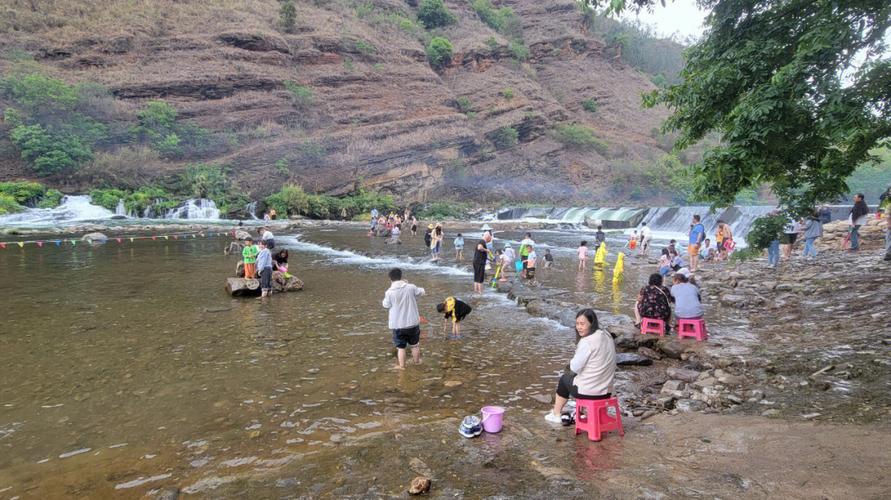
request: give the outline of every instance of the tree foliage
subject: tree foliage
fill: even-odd
[[[442,0],[421,0],[418,11],[418,19],[427,29],[431,29],[448,25],[456,22],[456,17],[445,6]]]
[[[891,63],[882,41],[891,22],[891,4],[885,0],[829,1],[797,0],[702,0],[700,4],[711,9],[704,38],[689,49],[681,83],[654,92],[645,98],[646,106],[665,105],[673,112],[664,125],[664,130],[679,132],[677,147],[683,149],[696,143],[714,130],[721,135],[721,144],[707,151],[701,163],[695,169],[697,197],[718,206],[730,205],[741,190],[768,183],[778,199],[796,213],[804,213],[821,201],[832,200],[848,190],[845,180],[858,166],[871,159],[869,151],[891,138]]]
[[[444,67],[450,63],[453,53],[453,47],[451,43],[447,38],[441,37],[433,37],[427,46],[426,51],[429,63],[434,69],[438,70]]]

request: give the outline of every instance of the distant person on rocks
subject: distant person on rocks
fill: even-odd
[[[578,270],[581,271],[586,269],[586,264],[589,250],[587,246],[587,240],[582,240],[577,250],[578,258]]]
[[[801,230],[801,226],[799,222],[793,218],[791,216],[783,229],[783,235],[780,242],[783,256],[785,260],[791,259],[792,251],[798,235]]]
[[[537,260],[537,255],[532,244],[529,247],[529,253],[527,254],[525,262],[526,266],[525,274],[525,278],[530,280],[534,279]]]
[[[859,229],[868,222],[869,209],[864,200],[864,194],[858,193],[854,198],[855,202],[851,210],[849,219],[850,229],[850,251],[854,252],[859,251],[860,246]]]
[[[443,230],[441,224],[437,224],[431,234],[431,241],[430,245],[432,256],[432,261],[438,261],[440,257],[442,246],[442,242],[444,238]]]
[[[420,317],[418,312],[417,297],[425,295],[425,290],[402,279],[402,271],[398,268],[392,268],[388,274],[391,284],[384,297],[382,304],[384,308],[388,309],[388,326],[391,330],[394,344],[397,350],[397,364],[395,368],[401,370],[405,368],[406,348],[410,346],[412,353],[412,358],[415,364],[421,364],[421,355],[419,346],[420,336]]]
[[[485,231],[481,240],[477,242],[474,253],[472,264],[474,276],[474,293],[482,293],[483,289],[483,283],[485,280],[485,270],[486,264],[490,256],[490,252],[487,247],[487,243],[493,240],[490,231]]]
[[[670,273],[671,269],[671,264],[672,260],[669,252],[667,248],[663,248],[660,256],[658,264],[659,268],[659,274],[662,276],[666,276]]]
[[[714,257],[713,250],[710,244],[711,240],[707,238],[703,241],[703,245],[699,252],[699,256],[700,260],[705,261],[710,261]]]
[[[379,216],[379,212],[378,211],[376,208],[372,208],[370,214],[372,220],[377,220]]]
[[[504,262],[506,262],[508,266],[507,268],[503,268],[502,273],[503,278],[505,269],[512,269],[517,256],[510,243],[506,243],[503,252],[503,256]]]
[[[574,356],[570,361],[568,368],[560,378],[557,386],[554,406],[545,416],[546,421],[556,424],[563,424],[561,413],[570,397],[582,400],[592,400],[609,399],[613,391],[616,366],[615,344],[610,334],[599,328],[597,317],[593,309],[583,309],[576,314],[576,333],[579,338]]]
[[[638,245],[638,231],[634,230],[632,235],[629,238],[629,242],[625,245],[632,251],[636,249]]]
[[[418,226],[418,222],[415,216],[413,215],[412,214],[411,221],[411,228],[410,226],[412,238],[413,237],[417,235]]]
[[[269,218],[272,220],[276,220],[277,216],[277,211],[273,208],[272,207],[269,211]]]
[[[456,237],[453,241],[455,252],[455,260],[459,262],[463,261],[463,253],[465,242],[462,233],[458,233]]]
[[[532,238],[531,233],[526,232],[524,238],[520,243],[519,251],[519,255],[523,265],[521,276],[525,278],[526,277],[527,261],[527,257],[532,248],[536,244]]]
[[[735,248],[735,242],[733,238],[733,233],[729,225],[725,222],[721,221],[719,224],[719,229],[721,236],[721,245],[720,250],[721,260],[725,260]]]
[[[260,249],[253,245],[253,239],[249,237],[244,240],[245,245],[242,252],[244,267],[245,279],[255,279],[257,275],[256,259]]]
[[[675,239],[671,239],[669,243],[666,248],[668,249],[670,257],[673,258],[678,255],[678,251],[676,247],[676,243],[677,243]]]
[[[544,262],[543,267],[546,269],[550,268],[553,264],[554,259],[551,253],[550,249],[545,249],[545,253],[543,257]]]
[[[885,250],[886,250],[884,258],[885,261],[891,261],[891,204],[888,204],[885,209],[884,215],[886,220],[885,239]]]
[[[672,299],[669,289],[663,286],[663,277],[660,273],[655,273],[650,275],[647,286],[644,286],[639,292],[635,306],[635,315],[636,321],[635,326],[639,329],[643,318],[659,319],[665,322],[666,334],[670,331],[671,305]]]
[[[264,227],[260,228],[261,240],[265,243],[267,248],[271,250],[275,247],[274,239],[274,235],[270,232],[268,228]]]
[[[597,230],[595,234],[595,245],[598,249],[600,247],[601,243],[605,243],[606,238],[606,234],[602,231],[602,226],[598,225]]]
[[[261,299],[271,295],[272,291],[272,282],[273,262],[270,250],[265,240],[261,240],[259,243],[259,252],[258,252],[256,264],[260,278],[261,295]]]
[[[437,312],[444,315],[443,328],[443,333],[446,333],[449,318],[452,320],[452,334],[456,337],[460,337],[460,322],[469,315],[472,310],[471,306],[460,300],[451,296],[444,299],[446,300],[436,306]]]
[[[640,231],[640,243],[639,252],[641,255],[648,256],[650,244],[652,237],[651,230],[644,221]]]
[[[675,315],[677,319],[701,319],[703,316],[703,311],[699,289],[693,284],[689,283],[689,274],[682,272],[676,272],[673,278],[673,285],[670,290],[671,295],[674,299],[675,305]]]
[[[802,227],[802,231],[805,242],[803,253],[804,258],[815,258],[817,255],[817,251],[815,245],[816,240],[823,236],[823,228],[818,213],[814,212],[808,217],[806,219]]]
[[[705,228],[701,222],[701,218],[698,214],[692,216],[692,227],[690,231],[688,245],[688,256],[690,260],[690,267],[694,273],[697,269],[701,245],[705,238]]]

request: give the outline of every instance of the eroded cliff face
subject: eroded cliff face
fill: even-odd
[[[484,24],[466,1],[446,0],[458,23],[436,31],[451,40],[455,53],[451,64],[438,73],[428,66],[420,28],[400,24],[398,14],[413,16],[414,8],[399,0],[298,2],[297,30],[291,35],[277,31],[278,1],[236,2],[164,2],[136,16],[118,1],[105,12],[93,8],[81,12],[81,21],[43,30],[2,34],[2,48],[24,50],[68,81],[95,81],[108,87],[130,116],[147,100],[164,99],[177,107],[182,118],[209,129],[221,131],[264,130],[255,137],[242,133],[239,145],[202,160],[230,165],[239,184],[256,198],[279,188],[284,182],[299,182],[306,190],[336,194],[350,192],[358,183],[395,194],[399,200],[416,201],[446,197],[481,200],[621,201],[624,194],[610,186],[611,173],[629,162],[648,162],[664,154],[650,134],[665,116],[662,110],[641,110],[640,94],[654,88],[646,76],[616,59],[616,51],[586,30],[575,0],[517,0],[501,2],[497,5],[512,7],[521,20],[529,58],[521,63],[510,54],[509,40]],[[555,126],[567,123],[588,124],[607,145],[607,150],[573,149],[554,139]],[[493,134],[504,126],[518,131],[518,144],[501,150],[492,145]],[[306,86],[312,90],[312,103],[296,102],[285,82]],[[39,9],[61,9],[56,15],[70,13],[55,2],[37,2]],[[584,111],[581,101],[595,99],[597,112]],[[16,170],[7,156],[8,171]]]

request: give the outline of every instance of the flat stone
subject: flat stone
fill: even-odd
[[[713,377],[708,377],[703,379],[695,381],[693,384],[694,387],[702,389],[712,387],[717,383],[717,379]]]
[[[657,352],[647,347],[638,347],[638,353],[649,358],[656,360],[661,360],[662,356]]]
[[[675,407],[679,412],[687,413],[697,411],[702,411],[706,406],[704,402],[700,401],[693,400],[687,399],[683,399],[675,402]]]
[[[657,346],[658,350],[668,357],[675,359],[681,359],[681,354],[686,351],[687,347],[675,338],[666,338],[658,341]]]
[[[695,382],[699,377],[701,372],[693,370],[682,368],[675,368],[671,367],[666,370],[667,375],[673,379],[679,380],[690,383]]]
[[[663,384],[662,388],[662,392],[677,391],[683,391],[686,386],[685,382],[680,380],[669,380]]]
[[[622,366],[636,365],[637,366],[648,366],[652,364],[653,360],[645,356],[635,353],[620,353],[616,355],[616,361],[617,365]]]

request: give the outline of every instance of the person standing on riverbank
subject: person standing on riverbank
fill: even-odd
[[[692,227],[690,231],[688,245],[688,256],[690,260],[691,271],[696,273],[698,266],[699,254],[701,245],[705,237],[705,229],[701,222],[701,218],[698,214],[692,216]]]
[[[402,271],[398,268],[392,268],[388,274],[391,284],[384,297],[382,304],[384,308],[388,309],[388,326],[392,333],[393,342],[397,350],[397,362],[396,369],[405,369],[406,348],[411,348],[412,358],[415,364],[421,364],[421,356],[419,344],[420,338],[420,317],[418,312],[417,297],[425,295],[425,290],[402,279]]]
[[[443,230],[441,224],[437,223],[431,235],[431,251],[433,256],[432,260],[437,261],[439,260],[442,248],[442,242],[444,238]]]
[[[256,260],[259,251],[257,247],[253,245],[253,239],[250,237],[244,239],[245,245],[242,252],[244,267],[244,277],[247,279],[255,279],[257,275]]]
[[[272,279],[273,263],[270,249],[268,248],[265,240],[261,240],[259,243],[259,251],[257,255],[256,265],[260,277],[261,297],[259,298],[264,298],[272,294]]]
[[[792,251],[798,235],[801,230],[801,226],[799,222],[790,216],[787,223],[783,229],[783,235],[781,241],[781,248],[784,260],[791,260]]]
[[[416,236],[417,234],[418,226],[418,222],[415,216],[413,214],[411,217],[411,224],[410,228],[412,237]]]
[[[854,198],[855,202],[851,210],[849,222],[850,226],[850,247],[849,251],[854,252],[859,251],[860,244],[859,237],[859,229],[868,222],[869,209],[864,200],[864,194],[858,193]]]
[[[491,252],[488,249],[487,244],[492,241],[492,236],[490,232],[486,231],[481,239],[477,242],[472,263],[474,278],[474,293],[482,293],[483,289],[483,283],[485,280],[485,268]]]
[[[823,228],[818,214],[814,212],[806,219],[802,229],[805,242],[803,253],[804,258],[816,258],[817,254],[815,245],[815,241],[823,235]]]

